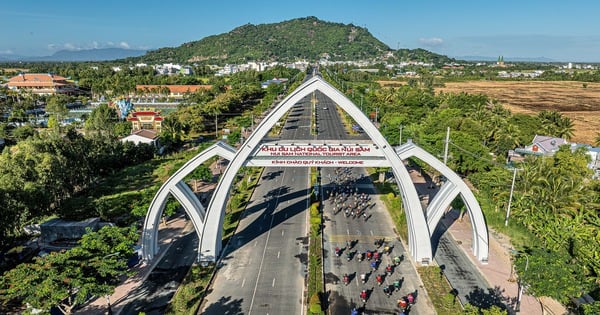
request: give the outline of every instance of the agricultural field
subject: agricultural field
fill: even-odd
[[[445,83],[445,87],[436,88],[436,92],[465,92],[471,94],[485,94],[499,101],[506,108],[515,113],[535,114],[543,110],[556,110],[573,120],[575,132],[571,142],[594,144],[596,136],[600,130],[600,83],[588,83],[572,81],[468,81],[466,82],[451,82]]]

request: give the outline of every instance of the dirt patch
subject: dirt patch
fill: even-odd
[[[575,132],[571,142],[594,144],[596,136],[600,128],[600,83],[587,83],[584,89],[584,82],[568,81],[468,81],[466,82],[446,82],[445,87],[437,88],[436,92],[454,93],[463,92],[471,94],[484,94],[500,101],[502,105],[513,113],[522,113],[534,115],[543,110],[556,110],[573,120]]]

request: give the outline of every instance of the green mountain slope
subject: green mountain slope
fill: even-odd
[[[188,63],[193,62],[203,62],[220,64],[229,63],[243,63],[249,61],[278,61],[283,62],[300,60],[315,61],[325,57],[332,61],[347,60],[371,60],[382,57],[392,50],[385,44],[371,35],[367,29],[350,24],[328,22],[320,20],[315,17],[305,17],[276,23],[255,25],[249,24],[238,27],[227,33],[205,37],[198,41],[189,42],[177,47],[168,47],[150,51],[145,55],[134,60],[151,63],[168,62]],[[438,61],[447,57],[419,49],[398,51],[404,60],[430,61],[434,60]]]

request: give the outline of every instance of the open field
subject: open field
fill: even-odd
[[[600,129],[600,83],[586,83],[587,87],[583,88],[583,82],[567,81],[470,81],[466,82],[446,82],[445,87],[437,88],[435,92],[464,92],[472,94],[485,94],[500,101],[503,106],[515,113],[535,114],[543,110],[556,110],[573,120],[575,130],[572,142],[594,144],[595,138]]]

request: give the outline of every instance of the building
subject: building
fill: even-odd
[[[145,129],[142,130],[138,130],[134,132],[128,136],[121,139],[122,142],[132,142],[137,145],[141,143],[150,144],[158,148],[158,132],[153,130]]]
[[[160,114],[160,111],[156,111],[147,109],[149,110],[135,111],[131,111],[128,115],[127,120],[132,122],[132,133],[136,131],[143,130],[152,130],[158,133],[161,131],[162,124],[163,118]]]
[[[536,155],[551,156],[557,151],[558,151],[560,146],[569,144],[565,139],[547,136],[535,135],[532,143],[524,148],[518,148],[514,151],[521,154],[531,154]]]
[[[24,91],[28,91],[34,94],[42,95],[65,94],[78,94],[80,91],[73,82],[68,81],[65,77],[49,73],[47,74],[36,74],[22,73],[9,79],[7,86],[10,90]]]

